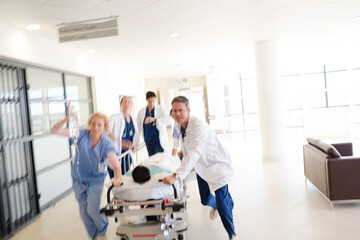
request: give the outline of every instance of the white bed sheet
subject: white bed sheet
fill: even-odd
[[[172,186],[159,182],[159,179],[163,179],[165,176],[169,176],[171,173],[160,173],[153,175],[149,181],[143,184],[141,184],[134,182],[131,176],[123,176],[123,186],[114,188],[112,192],[114,197],[114,198],[123,200],[124,201],[143,201],[153,199],[174,199],[174,190]],[[169,156],[165,153],[157,153],[146,160],[138,163],[138,165],[143,165],[147,166],[151,165],[155,165],[161,168],[174,172],[179,167],[181,162],[178,157]],[[178,194],[180,193],[180,182],[176,181],[174,185],[176,189]]]

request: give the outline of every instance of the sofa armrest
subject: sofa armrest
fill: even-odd
[[[312,145],[307,144],[303,146],[304,168],[304,174],[307,179],[315,186],[327,197],[329,197],[328,192],[328,188],[327,165],[327,160],[329,156],[325,153],[319,149]]]
[[[328,159],[328,171],[329,193],[329,200],[341,200],[360,199],[360,158],[352,157],[343,157],[339,158]]]
[[[352,156],[353,154],[353,147],[351,142],[347,143],[342,143],[330,144],[334,147],[335,147],[337,151],[342,155],[340,156]]]

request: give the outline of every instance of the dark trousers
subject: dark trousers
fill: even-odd
[[[159,152],[164,152],[164,149],[161,147],[160,140],[156,140],[158,141],[147,143],[146,142],[146,146],[148,153],[149,157]]]
[[[221,220],[228,234],[230,239],[235,235],[235,231],[233,221],[233,216],[232,211],[234,204],[231,196],[228,190],[228,185],[223,186],[215,191],[215,198],[211,193],[207,182],[198,175],[197,176],[198,185],[201,201],[204,206],[209,206],[213,208],[218,210]]]

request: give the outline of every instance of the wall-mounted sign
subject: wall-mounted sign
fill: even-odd
[[[99,21],[90,20],[88,21],[84,21],[81,23],[66,24],[66,25],[58,29],[59,39],[60,43],[65,42],[90,39],[105,37],[118,35],[117,19],[111,19],[113,20]]]

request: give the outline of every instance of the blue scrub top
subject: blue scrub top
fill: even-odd
[[[90,136],[90,130],[80,130],[78,139],[77,143],[78,149],[76,150],[76,154],[74,164],[72,170],[72,174],[73,179],[86,184],[99,183],[103,183],[105,178],[107,174],[107,170],[106,163],[107,153],[112,152],[116,152],[113,143],[109,137],[104,133],[102,138],[93,149]],[[75,140],[70,139],[71,145]]]
[[[175,128],[173,128],[173,136],[175,139],[179,139],[179,134]]]
[[[154,117],[154,113],[155,107],[153,110],[152,108],[151,114],[146,106],[146,112],[145,117],[143,121],[144,139],[145,143],[153,143],[159,141],[159,132],[157,128],[156,129],[156,124],[152,123],[146,124],[144,122],[147,116],[148,117]]]
[[[131,117],[130,118],[130,122],[127,122],[125,118],[125,128],[122,136],[122,140],[131,140],[129,141],[133,142],[133,140],[135,132],[135,128]],[[122,153],[126,151],[128,150],[122,149]]]

